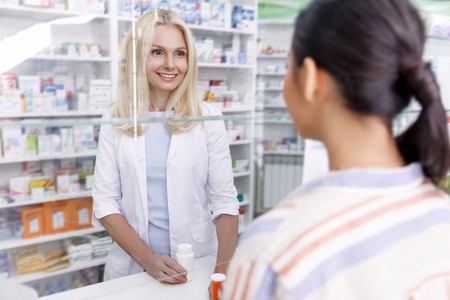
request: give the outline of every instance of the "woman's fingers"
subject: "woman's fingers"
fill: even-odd
[[[168,275],[173,276],[181,282],[186,282],[187,280],[186,273],[187,271],[182,267],[174,260],[165,254],[162,258],[167,268],[167,269],[162,270]]]
[[[160,277],[159,281],[163,283],[177,284],[181,282],[179,280],[175,278],[170,276],[162,271],[160,271],[160,273],[159,277]]]

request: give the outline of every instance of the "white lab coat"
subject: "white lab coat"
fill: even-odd
[[[170,244],[171,257],[175,258],[178,243],[192,243],[195,258],[217,253],[217,240],[214,219],[222,214],[237,215],[239,208],[236,190],[234,186],[229,146],[223,121],[205,121],[203,127],[201,123],[187,132],[172,135],[167,161],[167,186]],[[148,226],[148,208],[145,155],[145,135],[138,137],[136,143],[133,138],[117,132],[110,123],[101,126],[94,178],[93,197],[93,226],[101,226],[99,219],[111,214],[122,214],[141,239],[148,244],[147,230]],[[114,243],[107,258],[104,279],[108,280],[144,271],[118,244]],[[201,103],[203,116],[221,115],[220,109]],[[208,207],[208,190],[212,213]],[[109,119],[108,112],[102,119]]]

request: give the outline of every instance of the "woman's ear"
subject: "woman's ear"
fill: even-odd
[[[314,97],[317,87],[317,67],[315,62],[312,58],[308,57],[306,57],[303,62],[303,76],[299,76],[300,80],[304,80],[304,99],[309,102],[313,101]]]

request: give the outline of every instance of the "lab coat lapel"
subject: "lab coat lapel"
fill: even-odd
[[[183,133],[174,134],[172,135],[170,144],[168,156],[167,160],[170,161],[170,160],[183,142],[186,137],[188,133],[186,132],[181,132]]]
[[[147,211],[148,207],[147,198],[147,182],[146,184],[147,178],[146,168],[145,151],[145,135],[138,136],[138,137],[136,142],[133,137],[127,136],[126,143],[130,152],[136,173],[136,179],[138,182],[140,192],[144,211]]]

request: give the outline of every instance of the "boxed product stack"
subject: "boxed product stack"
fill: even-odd
[[[8,262],[8,258],[6,250],[2,252],[0,252],[0,280],[9,278],[11,274]]]
[[[31,246],[13,250],[13,256],[15,260],[17,268],[17,275],[21,275],[41,271],[42,271],[44,267],[44,263],[43,254],[39,253],[37,245]]]
[[[89,111],[98,111],[103,112],[106,106],[110,104],[112,100],[112,90],[111,86],[112,86],[111,80],[103,79],[96,79],[90,81],[89,96]]]
[[[68,262],[69,258],[65,249],[58,249],[60,250],[55,250],[47,252],[43,254],[44,260],[44,269],[46,272],[50,272],[69,267],[70,265],[69,260]]]
[[[84,237],[74,237],[76,238],[68,239],[64,240],[64,245],[67,250],[69,257],[70,264],[73,265],[91,262],[93,255],[93,247],[88,238]]]
[[[94,234],[88,235],[89,241],[90,240],[93,247],[93,257],[100,257],[108,255],[109,252],[111,248],[113,241],[112,237],[108,235],[109,234],[106,231],[95,233]]]

